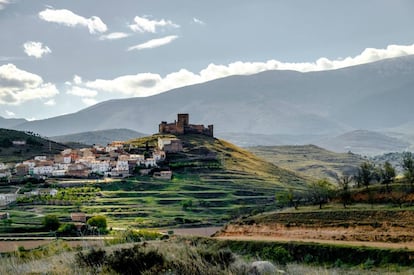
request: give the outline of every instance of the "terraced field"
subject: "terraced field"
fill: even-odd
[[[61,221],[69,221],[70,212],[85,211],[89,216],[100,214],[107,216],[109,227],[117,228],[136,227],[163,227],[221,225],[233,218],[248,213],[276,209],[274,199],[277,192],[290,188],[297,189],[306,189],[306,179],[263,160],[252,154],[225,141],[200,135],[187,135],[177,137],[183,141],[184,151],[179,153],[167,155],[166,164],[173,170],[173,177],[172,181],[156,179],[149,176],[139,176],[123,180],[99,181],[80,182],[71,184],[67,182],[49,182],[57,188],[69,192],[71,188],[86,186],[98,188],[96,192],[87,194],[80,193],[66,201],[58,201],[53,199],[34,203],[25,203],[11,207],[16,211],[20,210],[37,215],[28,220],[27,227],[31,223],[40,224],[42,217],[47,214],[56,214]],[[156,143],[158,136],[153,136],[131,141],[132,145],[140,147],[152,146]]]

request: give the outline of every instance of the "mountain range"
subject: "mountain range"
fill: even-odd
[[[289,137],[298,144],[336,136],[359,129],[383,132],[397,130],[399,134],[412,135],[414,113],[411,106],[414,99],[412,88],[414,84],[414,56],[405,56],[362,65],[333,70],[302,73],[295,71],[267,71],[252,75],[232,76],[200,84],[180,88],[149,97],[120,99],[103,102],[74,113],[37,121],[24,121],[10,128],[32,131],[47,136],[56,136],[89,131],[119,128],[126,128],[145,133],[154,133],[158,131],[158,124],[162,121],[174,121],[177,113],[190,113],[190,123],[202,124],[214,124],[216,136],[239,136],[257,135],[278,137],[281,145],[287,143],[279,137]],[[0,120],[0,127],[3,127],[4,120]]]

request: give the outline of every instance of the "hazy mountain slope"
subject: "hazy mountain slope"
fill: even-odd
[[[304,145],[300,146],[259,146],[246,148],[250,151],[260,157],[282,168],[288,169],[296,172],[316,179],[327,178],[335,183],[337,178],[344,174],[350,175],[355,174],[359,165],[363,160],[361,156],[353,154],[343,153],[335,153],[313,145]]]
[[[124,141],[144,136],[146,135],[129,129],[110,129],[108,130],[104,130],[84,132],[75,134],[66,135],[51,137],[52,140],[63,143],[73,142],[92,145],[93,144],[98,144],[105,145],[113,141]]]
[[[376,132],[363,130],[355,130],[357,131],[348,132],[339,136],[322,140],[316,142],[317,145],[330,150],[337,152],[344,152],[351,151],[354,153],[370,155],[376,155],[381,154],[387,152],[392,152],[403,151],[407,149],[410,145],[409,143],[400,139],[388,136],[384,134]]]
[[[24,119],[8,118],[4,118],[0,116],[0,128],[12,128],[20,124],[27,122],[28,121]]]
[[[68,146],[34,135],[19,131],[7,129],[0,128],[0,162],[17,162],[29,159],[37,155],[48,155],[46,156],[57,154],[68,147]],[[12,141],[24,141],[27,143],[24,145],[11,145]]]
[[[190,113],[190,121],[196,123],[214,123],[216,133],[225,132],[258,134],[317,135],[327,134],[335,135],[358,128],[369,129],[369,130],[401,125],[412,120],[413,112],[408,108],[398,106],[406,106],[407,89],[412,86],[414,73],[414,56],[407,56],[338,70],[303,73],[291,71],[268,71],[248,76],[233,76],[196,85],[181,88],[146,98],[135,98],[107,101],[72,114],[44,120],[28,122],[18,126],[19,129],[29,129],[49,136],[104,129],[119,128],[127,128],[149,133],[157,132],[157,124],[163,120],[174,121],[177,113],[184,112]],[[376,112],[375,106],[386,106],[393,105],[392,115],[386,115],[388,109],[381,109]],[[378,112],[382,112],[387,119],[378,118]]]

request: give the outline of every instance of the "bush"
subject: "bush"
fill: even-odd
[[[235,260],[234,254],[229,250],[220,250],[218,251],[200,251],[200,254],[203,259],[204,260],[210,264],[214,265],[219,266],[222,268],[228,268]]]
[[[151,274],[156,274],[163,269],[165,262],[164,256],[157,251],[153,250],[146,252],[141,249],[138,245],[133,246],[135,247],[123,249],[115,251],[111,255],[107,257],[107,264],[111,269],[120,274],[141,274],[144,272],[148,272]]]
[[[78,265],[84,267],[98,267],[104,265],[106,258],[106,251],[101,249],[96,250],[92,248],[91,250],[85,253],[81,251],[76,254],[75,256],[75,260]]]
[[[98,215],[89,219],[87,222],[88,225],[97,227],[100,233],[106,232],[107,224],[107,222],[105,216],[99,215]]]
[[[285,264],[291,261],[292,261],[292,257],[289,253],[284,247],[278,246],[271,246],[263,248],[261,255],[264,259],[270,260],[277,263],[281,264]]]
[[[45,229],[51,231],[55,231],[59,228],[60,224],[60,222],[56,215],[46,215],[43,219],[42,223]]]
[[[74,223],[64,223],[58,228],[57,233],[61,236],[76,236],[78,235],[78,231]]]

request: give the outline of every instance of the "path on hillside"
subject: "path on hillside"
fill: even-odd
[[[345,245],[357,247],[371,247],[375,248],[398,249],[405,249],[414,250],[414,242],[398,243],[379,242],[357,241],[326,240],[320,239],[298,238],[275,237],[256,235],[252,235],[248,236],[244,235],[240,235],[236,236],[223,236],[215,237],[216,239],[225,240],[251,241],[258,241],[281,242],[301,242],[308,243],[340,245]]]

